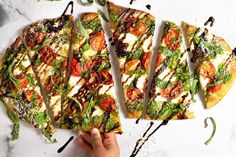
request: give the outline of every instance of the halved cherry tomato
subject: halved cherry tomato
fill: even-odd
[[[138,67],[140,65],[140,61],[138,60],[131,60],[127,62],[124,67],[124,72],[125,74],[129,74],[131,72],[135,71]]]
[[[158,52],[156,64],[155,68],[157,69],[160,65],[163,59],[162,54],[159,52]]]
[[[161,90],[161,96],[166,97],[164,98],[170,99],[177,98],[183,91],[183,86],[182,84],[178,82],[179,83],[177,83],[171,88],[166,88]]]
[[[168,48],[173,51],[179,48],[180,44],[179,41],[178,37],[179,39],[179,31],[175,28],[170,28],[166,33],[164,37],[163,38],[164,41],[167,47]]]
[[[77,114],[77,117],[79,117],[83,111],[84,109],[84,103],[81,101],[78,102],[81,104],[82,108],[81,110],[80,106],[77,105],[76,102],[71,99],[70,101],[69,99],[68,105],[66,111],[69,116],[76,114]]]
[[[80,64],[77,60],[78,59],[72,58],[71,67],[70,72],[72,76],[77,76],[77,77],[81,76],[82,72],[82,68]]]
[[[104,33],[102,32],[98,32],[94,34],[93,34],[90,39],[90,46],[92,50],[96,51],[100,51],[104,48],[105,44],[105,40]]]
[[[138,101],[142,101],[143,97],[143,95],[139,89],[135,88],[128,88],[126,91],[126,95],[130,101],[131,100]]]
[[[219,84],[218,84],[214,86],[209,86],[207,89],[209,92],[214,93],[218,92],[221,88],[223,84],[221,83]]]
[[[150,64],[151,52],[150,51],[146,53],[145,53],[142,58],[141,62],[146,71],[150,70],[149,69]]]
[[[113,83],[112,76],[107,70],[101,70],[100,72],[99,70],[99,75],[100,81],[102,84],[109,85]]]
[[[29,80],[27,79],[21,79],[19,80],[20,86],[19,90],[20,89],[22,89],[26,88],[29,82]]]
[[[95,72],[93,73],[92,73],[90,77],[86,78],[85,79],[85,85],[88,89],[93,90],[97,89],[98,87],[99,81],[99,77],[97,73]]]
[[[92,58],[86,62],[85,69],[85,70],[89,71],[90,70],[94,70],[95,67],[100,65],[102,62],[103,61],[105,61],[101,58],[97,58],[99,57],[95,58]]]
[[[115,110],[116,108],[115,101],[112,97],[108,95],[109,96],[105,95],[100,95],[99,98],[101,101],[99,103],[100,108],[105,111],[111,112]]]
[[[137,24],[136,21],[137,20],[131,20],[127,22],[126,27],[126,28],[128,31],[129,32],[133,34],[138,35],[144,34],[147,29],[147,27],[145,23],[143,22],[141,22]]]
[[[47,46],[39,50],[39,56],[42,57],[43,60],[45,64],[47,64],[49,66],[53,66],[55,59],[57,56],[57,55],[53,50],[51,47]]]
[[[32,90],[26,90],[24,93],[24,95],[25,97],[28,102],[32,102],[33,101],[37,103],[37,105],[41,105],[43,100],[42,99],[42,98],[36,91]]]
[[[203,61],[199,68],[199,72],[201,76],[208,78],[209,78],[213,77],[216,73],[216,70],[214,66],[211,62],[212,61]]]

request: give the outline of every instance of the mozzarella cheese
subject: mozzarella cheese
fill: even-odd
[[[131,51],[131,50],[133,46],[137,40],[137,37],[135,35],[128,33],[127,32],[125,39],[124,38],[123,43],[128,43],[127,51]]]
[[[95,110],[93,112],[91,117],[98,116],[100,116],[104,114],[104,112],[100,107],[96,106],[94,106]]]
[[[144,42],[142,46],[142,47],[144,51],[145,52],[152,51],[149,49],[153,48],[150,46],[149,48],[149,46],[152,41],[152,36],[149,36]]]
[[[144,92],[145,82],[146,84],[147,75],[142,75],[142,76],[138,78],[137,85],[136,85],[139,90],[140,88],[141,92]]]

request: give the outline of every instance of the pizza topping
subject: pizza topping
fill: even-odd
[[[44,34],[41,32],[35,32],[37,33],[33,33],[27,34],[26,39],[27,45],[31,47],[33,47],[38,44],[39,45],[43,43],[44,39]]]
[[[86,62],[85,69],[85,70],[89,71],[96,70],[97,67],[101,65],[104,60],[102,58],[96,57],[98,58],[92,58]]]
[[[214,86],[209,86],[207,87],[207,91],[212,92],[210,93],[215,93],[219,91],[221,88],[223,84],[221,83],[219,84],[218,84]]]
[[[105,46],[105,40],[104,33],[102,32],[98,32],[94,34],[93,34],[90,39],[90,46],[92,50],[97,51],[101,51]]]
[[[143,67],[144,67],[146,71],[148,71],[150,64],[151,52],[150,51],[146,53],[145,53],[142,58],[142,62],[141,60]]]
[[[100,71],[99,72],[100,81],[102,84],[109,85],[113,83],[112,76],[107,70],[102,70]]]
[[[163,58],[160,52],[158,52],[156,64],[155,68],[157,69],[160,65],[163,59]]]
[[[51,47],[47,46],[39,50],[39,56],[42,57],[43,60],[45,64],[47,64],[49,66],[53,66],[55,60],[57,56],[57,55],[53,50]]]
[[[124,67],[124,73],[126,74],[130,74],[130,73],[135,71],[138,67],[140,65],[140,61],[138,60],[131,60],[127,62]]]
[[[99,105],[102,110],[110,112],[114,111],[116,108],[115,101],[111,96],[107,95],[100,95],[99,98],[100,98]]]
[[[214,66],[211,62],[212,61],[206,61],[202,62],[202,63],[199,68],[199,72],[201,76],[208,78],[212,78],[216,73],[216,70]]]
[[[161,96],[162,96],[168,99],[173,99],[178,97],[183,91],[183,86],[182,84],[178,82],[179,83],[177,83],[171,88],[166,88],[161,90]]]
[[[128,88],[126,91],[126,95],[130,101],[131,100],[138,101],[142,101],[143,97],[143,95],[139,89],[135,88]]]
[[[68,105],[66,111],[69,116],[75,115],[76,113],[76,117],[80,116],[84,109],[84,105],[82,101],[77,101],[77,100],[73,98],[69,98],[68,96],[69,102],[68,100]]]
[[[180,43],[179,39],[180,35],[179,37],[179,31],[175,28],[170,28],[166,33],[164,37],[163,38],[163,39],[165,43],[168,48],[169,49],[173,51],[179,48],[180,47]]]
[[[89,76],[91,77],[85,78],[85,85],[88,89],[93,90],[97,89],[99,86],[99,77],[97,73],[95,72],[94,72]]]
[[[31,101],[38,103],[36,104],[41,105],[43,101],[42,98],[36,91],[32,90],[26,90],[24,93],[24,95],[26,99],[28,102],[33,102]]]
[[[70,72],[72,76],[76,76],[77,77],[81,76],[82,72],[82,69],[81,64],[76,60],[78,59],[72,58],[71,64],[71,68]]]
[[[17,38],[15,42],[13,47],[14,51],[18,51],[19,48],[22,44],[22,39],[21,38]]]
[[[126,27],[126,28],[128,31],[129,32],[136,35],[141,35],[145,33],[147,29],[147,27],[145,23],[143,22],[136,22],[136,20],[131,20],[127,22]]]
[[[22,89],[26,88],[29,82],[29,80],[27,79],[21,79],[19,80],[20,84],[20,88],[18,89]]]

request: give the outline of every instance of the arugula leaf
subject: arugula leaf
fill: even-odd
[[[10,80],[15,84],[13,85],[17,85],[15,86],[19,88],[21,86],[19,80],[17,80],[14,76],[12,72],[13,68],[14,64],[15,65],[16,60],[15,58],[9,66],[8,71]]]
[[[57,143],[57,140],[56,139],[52,139],[52,135],[51,134],[48,130],[44,129],[43,130],[43,135],[52,143]]]
[[[168,49],[168,48],[164,46],[160,46],[158,49],[158,52],[160,52],[167,57],[168,57],[172,56],[173,52]]]
[[[31,74],[29,73],[25,75],[29,82],[30,86],[33,86],[34,88],[35,84],[34,80]]]
[[[180,104],[175,104],[171,102],[165,102],[167,103],[163,104],[163,106],[161,110],[160,109],[160,113],[159,117],[162,119],[166,119],[178,113],[183,112],[185,107],[182,103]]]
[[[81,21],[82,20],[76,20],[76,26],[78,29],[78,34],[85,37],[87,39],[89,39],[89,36],[84,27]]]
[[[43,112],[38,112],[40,113],[36,113],[36,116],[35,114],[34,119],[36,122],[37,123],[43,125],[46,121],[47,123],[48,117],[48,115],[47,114]]]
[[[10,110],[6,109],[7,114],[10,119],[13,123],[13,129],[11,135],[12,133],[12,138],[13,140],[17,140],[19,137],[19,129],[20,127],[18,118],[13,114]]]
[[[105,14],[99,9],[97,11],[100,16],[102,17],[104,21],[109,22],[109,21]]]
[[[207,120],[210,119],[212,123],[213,127],[213,129],[210,137],[206,142],[205,140],[205,145],[208,145],[214,136],[216,131],[216,124],[213,118],[211,117],[207,117],[207,119],[206,117],[204,121],[205,127],[204,125],[205,129],[208,125]]]
[[[167,87],[168,83],[167,81],[163,80],[159,79],[161,78],[156,78],[156,83],[157,87],[159,87],[163,89]]]
[[[148,106],[147,113],[150,117],[151,118],[158,118],[158,116],[160,109],[156,101],[155,100],[151,101],[151,102]],[[164,102],[160,102],[158,103],[162,103]]]
[[[81,48],[80,50],[82,53],[90,49],[90,45],[86,42]]]
[[[101,6],[105,6],[107,1],[105,0],[97,0],[98,2]]]

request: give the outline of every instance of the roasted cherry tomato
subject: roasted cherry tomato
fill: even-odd
[[[143,97],[143,95],[139,89],[135,88],[128,88],[126,91],[126,95],[130,101],[131,100],[138,101],[142,101]]]
[[[149,69],[150,64],[151,52],[150,51],[146,53],[145,53],[142,58],[141,62],[146,71],[150,70]]]
[[[26,88],[29,82],[28,79],[20,79],[19,81],[20,85],[20,89],[22,89]]]
[[[73,76],[77,76],[77,77],[81,76],[82,72],[82,68],[80,63],[74,58],[72,58],[71,66],[70,71],[71,75]]]
[[[216,71],[216,70],[214,66],[211,62],[212,61],[203,61],[199,68],[199,72],[201,76],[208,78],[211,78],[215,75]]]
[[[214,93],[218,92],[222,87],[223,84],[221,83],[219,84],[218,84],[214,86],[209,86],[207,89],[209,92]]]
[[[85,69],[85,70],[89,71],[90,70],[95,70],[95,67],[100,65],[104,60],[101,58],[96,57],[98,58],[92,58],[86,62]]]
[[[157,69],[160,65],[162,62],[163,58],[161,53],[159,52],[158,52],[156,64],[155,68]]]
[[[109,85],[113,83],[112,76],[107,70],[102,70],[100,71],[99,72],[99,78],[101,83],[107,85]]]
[[[168,99],[173,99],[178,97],[183,91],[183,86],[182,84],[178,82],[179,83],[177,83],[171,88],[166,88],[161,90],[161,96],[162,96]]]
[[[111,112],[115,110],[116,108],[115,101],[111,96],[107,95],[100,95],[99,98],[100,99],[99,104],[100,108],[105,111]]]
[[[168,49],[172,50],[173,51],[179,48],[180,44],[179,35],[179,31],[175,28],[170,28],[166,33],[164,37],[163,38],[164,41]]]
[[[138,60],[131,60],[126,63],[125,64],[124,69],[124,73],[129,74],[131,72],[135,71],[138,67],[140,65],[140,61]]]
[[[145,23],[144,22],[136,23],[136,20],[131,20],[127,22],[126,27],[126,28],[128,31],[129,32],[136,35],[140,35],[144,34],[147,29],[147,27]]]
[[[44,39],[44,34],[41,32],[37,32],[35,33],[31,33],[26,36],[26,41],[28,46],[32,47],[36,45],[37,43],[39,45],[43,43]]]
[[[41,105],[43,100],[42,99],[42,98],[36,91],[32,90],[26,90],[24,93],[25,97],[28,102],[33,102],[31,101],[38,103],[36,104]]]
[[[92,50],[97,51],[101,51],[105,46],[105,40],[104,33],[102,32],[98,32],[94,34],[93,34],[90,39],[90,46]]]
[[[97,73],[95,72],[91,74],[90,77],[86,78],[85,79],[85,85],[88,89],[93,90],[97,89],[99,84],[99,77]]]
[[[45,64],[47,64],[49,66],[53,66],[55,60],[57,56],[57,55],[53,50],[51,47],[47,46],[39,50],[39,56],[42,57],[43,60]]]
[[[76,117],[79,117],[83,111],[84,109],[84,103],[81,101],[77,101],[79,102],[81,106],[80,106],[77,104],[76,103],[73,99],[71,99],[68,101],[68,105],[66,110],[68,115],[70,116],[76,114],[77,114]]]

